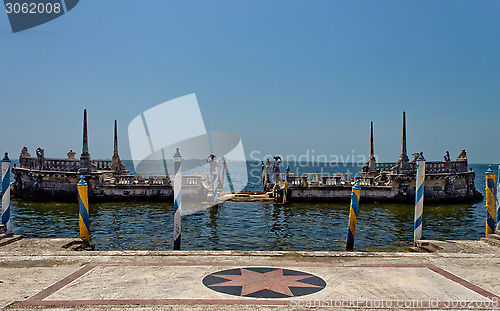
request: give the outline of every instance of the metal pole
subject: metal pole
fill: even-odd
[[[182,157],[179,151],[178,147],[173,157],[174,161],[174,230],[173,237],[174,241],[173,250],[180,250],[181,242],[181,209],[182,211],[181,205],[182,174],[181,162],[182,164]]]
[[[346,245],[346,250],[352,250],[354,245],[355,236],[357,220],[358,209],[360,196],[360,191],[361,189],[359,183],[359,179],[352,188],[349,220],[348,235]]]
[[[426,161],[424,157],[422,151],[417,159],[416,181],[415,204],[414,230],[414,243],[422,238],[422,229],[423,207],[424,197],[425,171]]]
[[[8,157],[8,153],[6,152],[4,157],[2,161],[2,166],[1,179],[2,189],[1,212],[2,224],[5,225],[7,232],[11,232],[10,211],[10,179],[11,167],[10,169],[11,162]]]
[[[89,213],[88,196],[88,186],[82,175],[79,182],[77,185],[78,190],[79,206],[79,218],[80,236],[85,242],[90,247]]]
[[[494,196],[495,176],[490,165],[488,169],[485,173],[486,185],[486,224],[486,237],[489,234],[494,233],[495,229],[495,200]]]
[[[289,177],[289,173],[290,169],[287,165],[285,177],[284,191],[283,200],[283,204],[285,204],[288,198],[288,189]]]

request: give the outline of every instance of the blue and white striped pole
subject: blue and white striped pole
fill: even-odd
[[[425,165],[426,161],[424,157],[422,151],[417,159],[416,182],[415,205],[414,230],[414,243],[422,238],[422,227],[423,209],[424,195]]]
[[[174,242],[173,249],[176,250],[180,250],[181,242],[181,205],[182,175],[182,170],[181,165],[182,161],[182,157],[179,151],[178,147],[173,157],[174,163],[174,225],[174,229],[173,238]]]
[[[359,180],[357,180],[352,188],[351,197],[350,211],[349,216],[348,235],[346,245],[346,250],[353,250],[355,238],[357,219],[358,210],[359,206],[360,192],[361,189],[359,184]]]
[[[284,188],[283,199],[283,204],[285,204],[288,198],[288,189],[289,177],[289,173],[290,169],[288,165],[286,169],[285,180]]]
[[[213,199],[215,204],[218,204],[218,192],[219,176],[217,173],[217,171],[214,172],[213,181]],[[212,160],[215,161],[215,160],[216,159]]]
[[[1,175],[2,179],[1,180],[2,189],[1,212],[2,224],[5,225],[7,232],[11,232],[10,211],[10,177],[11,167],[10,169],[11,162],[8,157],[8,153],[6,152],[4,157],[2,161],[1,170],[2,168]]]

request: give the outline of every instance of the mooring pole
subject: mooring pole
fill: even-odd
[[[490,165],[488,169],[485,173],[486,185],[486,224],[486,237],[489,234],[494,233],[495,229],[495,200],[494,196],[495,176]]]
[[[218,204],[218,192],[219,176],[216,171],[213,177],[213,199],[215,204]]]
[[[424,157],[422,151],[417,159],[416,180],[415,205],[414,228],[414,244],[422,238],[422,230],[423,208],[424,197],[425,171],[426,161]]]
[[[283,199],[283,204],[285,204],[288,198],[288,189],[289,177],[289,173],[290,169],[288,165],[286,169],[285,180],[284,188]]]
[[[497,178],[498,185],[497,188],[496,208],[496,215],[495,213],[496,219],[496,231],[500,231],[500,194],[499,196],[500,190],[500,178]],[[499,164],[498,172],[500,175],[500,166]]]
[[[355,238],[357,219],[358,210],[360,195],[360,191],[361,189],[359,184],[359,180],[357,180],[352,188],[350,209],[348,233],[346,245],[346,250],[353,250]]]
[[[79,203],[79,220],[80,236],[84,241],[87,246],[90,246],[89,214],[88,195],[88,186],[82,175],[78,184],[77,184]]]
[[[266,179],[265,170],[265,166],[264,161],[261,161],[261,176],[263,184],[264,187]]]
[[[5,225],[7,232],[11,232],[10,211],[10,182],[11,162],[8,156],[7,151],[2,161],[1,176],[1,189],[2,193],[1,208],[1,212],[2,224]]]
[[[182,169],[181,167],[182,157],[179,151],[178,147],[173,157],[174,161],[174,230],[173,237],[174,241],[173,250],[180,250],[181,242],[181,200],[182,178]]]
[[[227,167],[226,162],[224,157],[222,157],[223,162],[225,170],[228,183],[232,194],[235,194],[235,189],[232,182],[229,171]]]

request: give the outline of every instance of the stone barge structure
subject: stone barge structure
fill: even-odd
[[[357,179],[361,186],[361,201],[394,202],[414,202],[415,194],[416,161],[419,153],[413,153],[414,158],[410,161],[407,154],[406,141],[406,125],[405,112],[403,112],[401,153],[397,162],[383,163],[377,163],[374,154],[373,131],[373,122],[371,123],[370,142],[370,152],[369,159],[357,177],[352,178],[347,174],[335,174],[331,176],[322,176],[322,174],[310,173],[303,176],[289,176],[288,195],[287,201],[346,201],[350,199],[351,189]],[[455,161],[451,161],[448,150],[442,162],[426,162],[424,200],[428,202],[472,202],[484,199],[482,195],[476,190],[474,181],[475,173],[472,169],[468,170],[468,162],[465,150],[462,151]],[[279,191],[274,192],[275,201],[280,202],[284,185],[282,181]],[[271,184],[266,187],[271,189],[275,186]],[[285,174],[281,174],[281,180],[285,179]]]
[[[45,158],[43,149],[39,148],[36,151],[36,157],[31,157],[26,147],[23,148],[19,157],[19,166],[12,168],[14,179],[12,192],[14,197],[29,200],[54,201],[69,201],[74,202],[77,195],[77,184],[82,174],[89,186],[89,200],[94,201],[126,201],[130,200],[145,201],[173,201],[173,189],[170,174],[163,176],[153,176],[145,174],[129,175],[121,161],[118,151],[117,124],[114,125],[114,151],[112,160],[92,160],[89,152],[87,130],[87,113],[84,109],[83,134],[83,145],[80,159],[75,158],[76,153],[70,150],[66,159]],[[202,183],[202,176],[183,176],[183,192],[187,194],[191,191],[196,193],[207,191]]]
[[[146,174],[130,175],[123,164],[118,153],[117,127],[115,120],[114,135],[114,149],[112,160],[92,160],[89,152],[87,130],[87,114],[85,109],[83,124],[83,144],[80,159],[75,158],[76,153],[70,150],[66,159],[45,158],[43,149],[37,148],[36,157],[32,157],[25,146],[19,157],[19,166],[12,169],[15,178],[12,190],[14,197],[28,200],[75,201],[79,177],[83,175],[89,187],[89,199],[94,202],[99,201],[162,201],[173,202],[172,174],[154,176]],[[318,173],[309,173],[302,176],[294,176],[290,173],[287,201],[348,201],[354,181],[359,180],[361,187],[361,201],[413,202],[415,193],[416,153],[413,160],[408,159],[406,144],[406,126],[405,115],[403,111],[403,121],[401,153],[397,162],[387,163],[377,163],[374,155],[373,132],[373,122],[371,126],[369,160],[356,177],[352,178],[347,174],[334,174],[326,177]],[[474,182],[475,172],[468,169],[468,160],[464,149],[455,161],[451,161],[448,151],[442,162],[426,162],[425,185],[424,200],[430,202],[469,202],[483,199],[482,195],[476,190]],[[213,185],[207,173],[182,177],[182,186],[183,198],[196,197],[212,202]],[[282,202],[283,181],[277,187],[269,182],[264,189],[268,196],[276,202]],[[222,193],[217,196],[223,200],[234,199],[240,201],[245,199],[246,195],[237,195],[229,193]],[[248,201],[256,200],[249,193]],[[281,181],[285,179],[285,174],[281,174]]]

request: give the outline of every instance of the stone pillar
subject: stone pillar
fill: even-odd
[[[83,131],[83,141],[82,152],[80,158],[80,171],[84,172],[88,172],[90,169],[91,164],[91,160],[88,148],[88,144],[87,123],[87,112],[85,108],[84,110]]]
[[[112,170],[118,173],[124,170],[125,169],[125,165],[123,165],[119,156],[118,149],[117,127],[117,120],[115,120],[114,127],[114,149],[111,166]]]
[[[371,122],[370,141],[370,152],[368,164],[368,169],[370,173],[375,173],[377,172],[376,161],[374,154],[374,150],[373,133],[373,122]]]
[[[402,135],[401,154],[398,160],[398,166],[400,173],[407,173],[409,170],[409,159],[407,155],[406,140],[406,124],[405,111],[403,111],[403,116]]]

